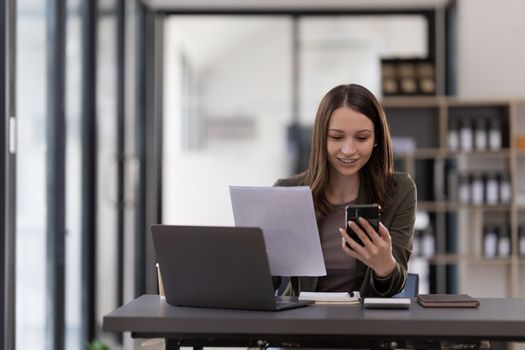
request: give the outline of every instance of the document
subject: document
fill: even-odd
[[[235,226],[254,227],[260,227],[263,232],[271,273],[275,276],[325,276],[326,272],[314,209],[312,196],[310,188],[305,186],[295,187],[248,187],[230,186],[230,192]]]

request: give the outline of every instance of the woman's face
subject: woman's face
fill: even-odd
[[[329,122],[327,134],[327,154],[331,170],[342,176],[355,176],[359,171],[369,160],[373,150],[375,139],[373,122],[366,116],[347,107],[341,107],[333,111]]]

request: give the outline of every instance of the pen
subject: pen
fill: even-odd
[[[347,293],[350,297],[350,298],[354,298],[360,300],[361,300],[360,293],[357,291],[352,291],[348,290],[346,291]]]

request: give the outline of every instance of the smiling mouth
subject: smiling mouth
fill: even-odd
[[[352,164],[356,163],[358,159],[343,159],[339,158],[340,161],[345,164]]]

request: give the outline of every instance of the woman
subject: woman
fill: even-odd
[[[361,85],[351,84],[337,86],[328,92],[322,99],[318,109],[313,131],[310,159],[306,171],[287,179],[278,180],[275,186],[309,186],[312,192],[326,268],[327,276],[317,278],[309,277],[292,277],[285,294],[297,295],[302,291],[326,291],[335,292],[359,289],[361,296],[391,296],[401,291],[406,281],[408,260],[411,253],[416,204],[416,188],[409,175],[393,172],[393,157],[390,133],[383,108],[372,93]],[[344,228],[345,206],[349,204],[377,203],[382,207],[379,233],[365,219],[360,219],[359,224],[348,222],[364,243],[364,247],[349,237]]]

